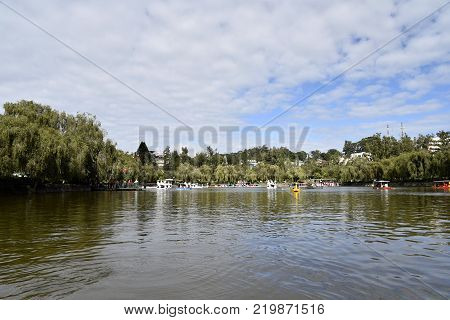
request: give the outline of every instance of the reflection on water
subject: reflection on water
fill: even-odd
[[[304,190],[297,197],[286,191],[258,189],[232,189],[172,191],[74,193],[0,197],[0,298],[151,299],[188,299],[305,298],[352,299],[442,298],[449,297],[450,279],[449,225],[450,221],[450,193],[432,192],[422,189],[399,189],[388,191],[378,191],[366,188],[331,188],[320,190]]]

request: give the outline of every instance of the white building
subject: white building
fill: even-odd
[[[360,158],[365,158],[369,160],[372,160],[372,154],[367,152],[359,152],[357,153],[352,153],[350,156],[350,160],[352,160]]]
[[[359,152],[357,153],[352,153],[349,158],[345,157],[340,157],[339,160],[339,164],[347,165],[348,161],[358,159],[366,159],[370,161],[372,161],[372,154],[367,152]]]
[[[442,142],[440,138],[438,137],[433,137],[430,142],[428,146],[428,151],[432,152],[432,153],[440,150],[441,148]]]
[[[252,160],[248,160],[248,163],[249,167],[253,168],[257,166],[258,164],[259,163],[255,160],[253,158]]]
[[[318,163],[319,165],[324,163],[326,162],[322,159],[318,159],[315,161],[317,165]]]
[[[164,165],[164,160],[163,155],[155,155],[155,161],[158,168],[162,168]]]
[[[298,160],[294,160],[296,161],[291,161],[291,165],[294,166],[300,167],[304,165],[304,161]]]

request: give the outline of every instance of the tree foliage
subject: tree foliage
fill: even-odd
[[[397,181],[416,181],[450,177],[450,163],[449,132],[441,131],[435,135],[440,138],[440,150],[432,154],[427,149],[434,135],[421,135],[413,139],[406,135],[399,140],[377,134],[364,138],[357,142],[345,141],[342,154],[338,149],[331,149],[325,152],[315,150],[309,153],[302,151],[294,152],[284,147],[274,148],[263,146],[226,154],[221,154],[211,147],[190,157],[187,147],[182,147],[181,152],[165,147],[163,154],[163,166],[158,168],[153,154],[143,141],[138,147],[136,153],[129,153],[118,150],[113,142],[106,138],[100,124],[93,115],[85,114],[70,115],[30,101],[22,101],[15,103],[5,103],[4,114],[0,115],[0,177],[9,177],[15,174],[24,175],[38,182],[95,184],[127,181],[154,182],[159,179],[172,178],[188,182],[219,183],[235,183],[239,181],[245,181],[253,183],[270,179],[280,181],[298,181],[315,178],[333,178],[343,182],[365,182],[382,178]],[[343,162],[342,158],[356,152],[367,152],[372,154],[372,159],[355,159]]]
[[[14,173],[25,175],[37,181],[59,182],[64,181],[76,183],[94,183],[107,178],[112,174],[112,164],[116,161],[117,151],[114,143],[106,139],[103,131],[94,116],[87,114],[70,115],[58,112],[48,107],[29,101],[21,101],[16,103],[5,103],[4,108],[4,114],[0,116],[0,165],[2,175],[10,175]]]

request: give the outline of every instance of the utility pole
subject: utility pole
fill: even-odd
[[[403,122],[401,122],[401,138],[404,138],[404,129]]]

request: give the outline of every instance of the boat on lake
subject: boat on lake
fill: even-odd
[[[156,188],[160,190],[170,189],[173,188],[173,179],[166,179],[164,180],[158,180],[157,182],[157,186]]]
[[[304,189],[308,188],[308,184],[306,182],[302,181],[297,183],[296,182],[297,187],[301,189],[304,188]]]
[[[321,179],[321,183],[323,187],[339,187],[339,183],[334,179]]]
[[[450,180],[441,180],[439,181],[435,181],[434,180],[432,189],[443,190],[450,190]]]
[[[190,183],[184,182],[183,183],[179,183],[178,188],[177,186],[176,190],[192,190],[191,185]]]
[[[208,184],[205,185],[196,183],[191,183],[190,186],[193,189],[199,189],[208,188]]]
[[[276,181],[270,180],[268,180],[267,183],[267,189],[277,189],[277,185]]]
[[[389,182],[391,181],[383,180],[376,180],[375,182],[374,180],[373,187],[374,189],[383,190],[390,190],[394,188],[390,187],[389,186]]]
[[[309,189],[321,189],[323,188],[322,179],[311,179],[307,184],[306,188]]]
[[[315,184],[309,184],[305,187],[308,189],[323,189],[323,186]]]
[[[243,185],[243,187],[248,188],[258,188],[262,187],[261,185],[257,184],[247,184]]]
[[[196,183],[192,183],[182,182],[184,183],[180,183],[178,187],[175,189],[180,190],[186,190],[199,189],[208,188],[208,185],[205,185]]]

